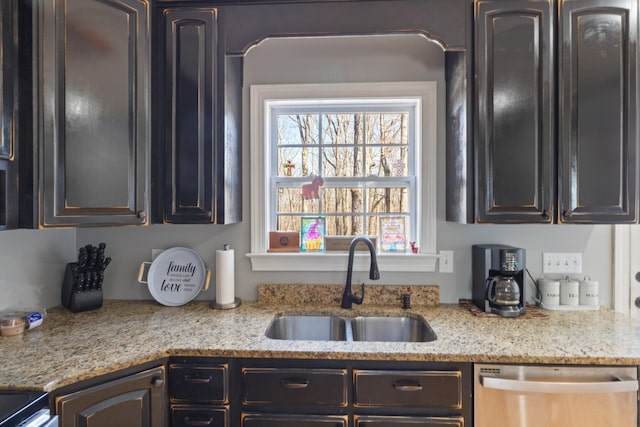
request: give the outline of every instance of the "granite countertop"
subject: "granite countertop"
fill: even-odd
[[[41,327],[13,337],[0,337],[0,389],[32,389],[49,391],[83,380],[171,356],[191,356],[418,361],[633,365],[640,364],[640,323],[609,310],[570,312],[548,312],[548,318],[518,318],[476,317],[468,310],[457,305],[414,306],[409,310],[402,310],[398,304],[377,306],[364,304],[345,311],[336,304],[326,305],[247,302],[233,310],[213,310],[207,301],[193,301],[181,307],[164,307],[153,301],[106,301],[101,309],[80,313],[72,313],[61,307],[52,309]],[[279,313],[304,313],[311,314],[336,314],[346,316],[366,314],[423,316],[438,336],[436,341],[425,343],[286,341],[266,338],[264,333],[274,316]]]

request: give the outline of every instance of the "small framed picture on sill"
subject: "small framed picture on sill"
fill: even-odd
[[[380,250],[384,252],[405,252],[407,245],[405,230],[405,216],[394,216],[392,217],[380,217]]]
[[[324,242],[326,226],[326,219],[323,217],[302,217],[301,220],[300,243],[300,250],[306,252],[324,252]]]

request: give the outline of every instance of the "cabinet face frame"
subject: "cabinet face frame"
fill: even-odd
[[[481,223],[508,222],[550,223],[554,220],[555,145],[555,109],[553,104],[555,85],[553,24],[555,17],[552,1],[515,0],[507,2],[496,0],[475,2],[475,32],[476,106],[474,133],[476,142],[476,221]]]
[[[34,130],[41,155],[39,161],[39,226],[44,227],[119,225],[146,224],[148,210],[149,116],[149,59],[150,55],[149,6],[145,0],[104,0],[100,1],[66,0],[62,1],[46,0],[34,3],[33,15],[34,31],[34,100]],[[82,89],[100,86],[100,81],[88,82],[89,76],[82,72],[84,55],[71,54],[69,35],[75,31],[86,31],[88,35],[77,35],[75,39],[88,45],[86,55],[125,50],[127,80],[104,92],[104,98],[91,100],[91,94]],[[78,167],[77,163],[94,161],[105,172],[104,162],[122,160],[109,155],[107,146],[92,159],[72,159],[73,151],[69,144],[93,138],[106,142],[120,143],[125,160],[116,165],[126,176],[121,182],[122,194],[112,197],[117,190],[112,186],[108,188],[112,201],[104,200],[90,188],[91,182],[102,181],[111,183],[110,176],[92,176],[90,165],[81,164],[83,174],[78,171],[72,176],[72,167]],[[129,29],[127,33],[115,42],[107,32],[100,33],[101,28],[88,28],[82,26],[82,3],[107,10]],[[126,141],[122,143],[116,117],[127,117],[125,127]],[[124,97],[116,101],[109,98],[111,89]],[[83,192],[79,195],[69,194],[70,184]],[[74,98],[78,100],[78,111],[71,111]],[[89,107],[81,107],[82,96],[86,98]],[[106,129],[107,135],[96,134],[96,129]],[[116,106],[126,105],[126,111],[118,111]]]
[[[637,223],[638,197],[637,191],[638,129],[638,72],[637,68],[638,20],[638,6],[636,0],[562,0],[559,6],[559,96],[560,122],[559,157],[559,223]],[[600,44],[586,33],[592,33],[601,37]],[[606,41],[618,43],[613,49],[604,45]],[[598,75],[610,77],[608,81],[598,81]],[[598,67],[592,67],[597,55]],[[619,25],[619,31],[614,33],[615,25]]]

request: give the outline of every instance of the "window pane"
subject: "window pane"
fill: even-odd
[[[400,187],[398,188],[372,188],[368,189],[368,196],[367,213],[404,213],[409,211],[408,189]]]
[[[332,236],[354,236],[363,234],[363,217],[358,215],[356,216],[340,216],[326,215],[326,234]]]
[[[277,213],[302,213],[303,206],[301,194],[301,189],[298,187],[282,187],[277,189]]]
[[[291,144],[304,145],[318,144],[318,116],[313,114],[278,114],[276,119],[277,121],[277,145],[289,145]]]
[[[360,188],[336,188],[328,187],[322,189],[323,211],[327,213],[353,213],[362,214],[363,210],[363,190]]]
[[[366,115],[368,134],[367,143],[372,144],[407,144],[407,125],[408,113],[369,113]]]
[[[331,144],[335,145],[340,144],[363,144],[363,114],[359,113],[337,113],[335,114],[326,114],[322,116],[323,124],[323,139],[322,143],[327,145]]]
[[[325,146],[323,149],[323,175],[326,177],[362,177],[362,147],[351,146],[349,147]]]
[[[320,174],[318,162],[319,148],[299,147],[285,147],[287,146],[278,148],[278,176],[294,176],[298,177],[303,176],[314,176]],[[287,175],[287,169],[291,170],[291,175]]]
[[[408,146],[392,146],[390,147],[368,147],[366,151],[366,162],[368,170],[367,175],[391,177],[405,177],[409,175],[408,166]]]
[[[294,231],[299,232],[301,223],[301,217],[297,216],[277,215],[277,231]]]

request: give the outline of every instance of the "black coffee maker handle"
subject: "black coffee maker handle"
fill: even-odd
[[[497,280],[498,276],[493,276],[495,277],[491,277],[487,278],[486,283],[486,291],[485,298],[490,302],[495,304],[496,303],[495,296],[495,284]]]

